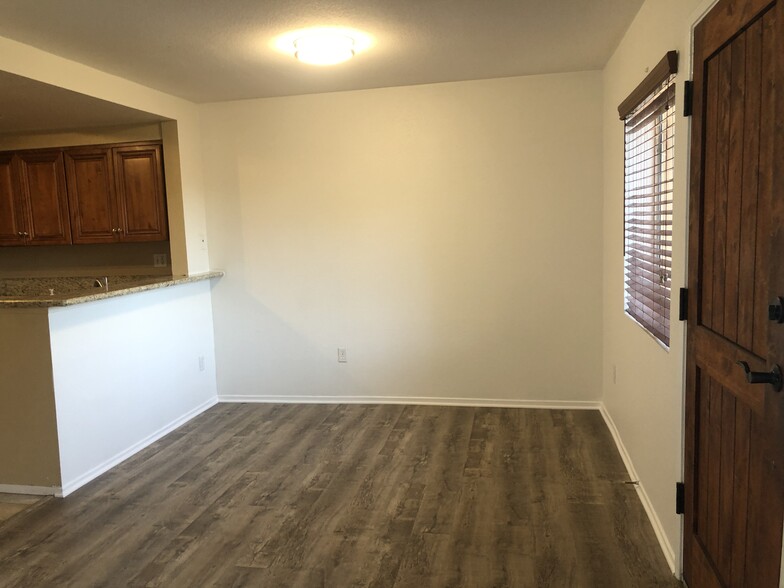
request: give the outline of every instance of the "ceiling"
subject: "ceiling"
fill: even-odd
[[[5,72],[0,71],[0,134],[26,132],[55,131],[92,128],[121,125],[141,125],[162,121],[162,117],[109,102]]]
[[[0,35],[195,102],[206,102],[549,73],[602,69],[644,0],[162,0],[0,0]],[[352,27],[372,36],[373,45],[345,64],[326,68],[305,65],[274,49],[275,38],[289,31],[314,26]],[[8,76],[0,77],[0,110],[7,92]]]

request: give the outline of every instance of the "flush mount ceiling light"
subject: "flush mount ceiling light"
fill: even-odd
[[[355,56],[354,39],[346,35],[332,32],[320,32],[310,34],[299,38],[294,41],[295,52],[294,54],[297,59],[307,64],[323,66],[337,64],[348,60]]]
[[[369,34],[353,29],[342,27],[314,27],[287,32],[270,40],[270,46],[277,52],[291,56],[304,63],[322,66],[333,65],[346,61],[375,45],[375,40]]]

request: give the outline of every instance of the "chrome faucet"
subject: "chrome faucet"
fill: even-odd
[[[102,282],[101,278],[96,278],[94,282],[94,287],[99,288],[105,288],[108,292],[108,277],[104,277]]]

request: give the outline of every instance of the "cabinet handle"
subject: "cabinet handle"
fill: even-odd
[[[119,233],[123,233],[123,229],[122,228],[118,228],[117,231]]]
[[[25,238],[29,236],[29,233],[27,232],[23,232],[22,234]]]

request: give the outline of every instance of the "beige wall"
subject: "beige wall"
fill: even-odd
[[[0,309],[0,361],[2,365],[2,375],[0,383],[0,485],[49,487],[61,485],[51,354],[49,342],[49,327],[47,309]]]
[[[171,275],[171,266],[157,268],[153,266],[153,255],[160,253],[169,254],[169,241],[164,242],[46,246],[18,247],[0,247],[0,278],[40,276],[94,276],[99,277],[105,275]]]
[[[151,124],[139,126],[122,126],[81,130],[77,132],[47,132],[0,135],[0,151],[11,150],[88,145],[161,139],[161,124]]]
[[[680,545],[680,517],[674,513],[675,482],[682,480],[682,447],[684,332],[683,324],[677,321],[679,288],[685,286],[687,247],[686,237],[689,122],[682,115],[682,83],[689,78],[690,58],[689,30],[700,0],[647,0],[604,71],[604,211],[603,396],[606,407],[617,427],[669,545],[667,555],[676,568]],[[623,124],[618,118],[617,106],[646,75],[646,68],[651,68],[672,48],[680,52],[680,72],[677,78],[677,103],[675,181],[673,224],[673,303],[671,321],[671,347],[667,352],[623,312]]]
[[[599,72],[432,85],[215,104],[201,108],[211,265],[228,271],[213,292],[219,391],[223,397],[376,397],[501,400],[596,400],[600,397],[601,267],[601,80]],[[348,347],[348,364],[337,364],[336,348]]]
[[[171,235],[172,271],[176,274],[198,273],[209,270],[207,245],[205,241],[204,194],[202,187],[201,154],[198,113],[196,105],[184,100],[11,40],[0,36],[0,70],[5,71],[161,116],[176,121],[162,132],[165,152],[168,146],[177,144],[171,136],[171,125],[175,125],[179,138],[179,152],[176,158],[167,153],[167,190],[169,201]],[[182,182],[176,190],[170,183],[170,177]],[[179,175],[172,169],[179,162]]]

